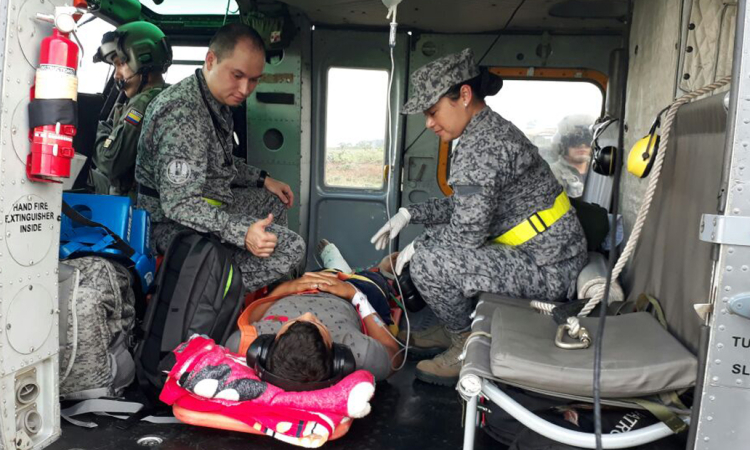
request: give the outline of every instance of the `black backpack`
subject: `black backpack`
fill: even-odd
[[[192,231],[185,231],[176,235],[170,243],[157,275],[154,294],[147,308],[143,324],[143,338],[136,352],[136,370],[140,385],[151,398],[157,397],[166,380],[165,370],[169,370],[174,359],[173,350],[194,334],[206,335],[220,345],[225,343],[233,329],[242,307],[244,290],[241,273],[233,262],[231,252],[222,245],[216,237],[202,235]]]

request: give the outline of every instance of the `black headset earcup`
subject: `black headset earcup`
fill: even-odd
[[[267,356],[274,341],[276,336],[273,334],[264,334],[257,337],[252,343],[248,349],[246,355],[246,360],[247,366],[254,369],[258,372],[259,367],[265,369]]]
[[[332,349],[333,357],[331,378],[334,379],[340,380],[352,373],[356,370],[356,364],[354,356],[350,348],[342,344],[334,343]]]
[[[611,146],[602,147],[596,147],[593,158],[592,169],[597,173],[604,176],[612,176],[615,172],[617,161],[617,152],[615,147]]]

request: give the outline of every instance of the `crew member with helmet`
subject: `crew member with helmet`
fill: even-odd
[[[94,62],[105,62],[114,66],[115,70],[114,77],[116,86],[123,101],[115,104],[108,118],[98,123],[93,161],[96,166],[91,172],[90,179],[96,194],[129,195],[135,199],[135,169],[138,141],[145,112],[148,105],[165,87],[163,75],[172,62],[172,50],[163,32],[156,26],[147,22],[139,21],[122,25],[114,31],[105,33],[102,43],[94,57]]]
[[[445,327],[451,343],[448,349],[431,360],[424,360],[417,365],[416,376],[423,381],[445,385],[456,384],[461,366],[459,358],[471,327],[472,297],[482,291],[519,298],[561,301],[572,297],[577,275],[587,259],[584,233],[567,196],[536,148],[520,130],[485,104],[484,97],[497,93],[502,86],[501,78],[476,66],[471,48],[443,57],[420,68],[411,77],[412,96],[402,109],[403,114],[424,113],[427,127],[445,141],[461,140],[451,153],[451,172],[448,182],[454,192],[452,196],[427,201],[402,208],[371,238],[377,249],[382,249],[410,223],[425,224],[426,230],[398,254],[395,265],[396,273],[408,270],[415,286]]]
[[[550,165],[552,172],[571,198],[582,197],[592,151],[591,144],[593,139],[591,128],[595,120],[591,117],[586,115],[572,115],[566,117],[559,123],[557,132],[553,138],[553,148],[557,153],[559,159]]]

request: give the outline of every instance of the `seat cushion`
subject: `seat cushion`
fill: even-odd
[[[523,307],[501,304],[494,310],[491,328],[492,339],[490,361],[493,375],[510,383],[572,395],[591,396],[593,391],[594,345],[587,349],[573,350],[559,349],[554,342],[557,326],[552,318]],[[621,398],[643,396],[666,391],[678,390],[694,386],[697,372],[698,360],[671,335],[648,313],[633,313],[607,318],[602,354],[601,394],[603,398]],[[598,318],[582,318],[581,323],[595,340],[598,325]]]

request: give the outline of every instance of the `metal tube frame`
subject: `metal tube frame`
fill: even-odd
[[[558,442],[577,447],[592,449],[596,448],[594,433],[585,433],[567,429],[551,423],[541,418],[518,403],[490,381],[483,380],[482,390],[480,395],[484,395],[521,423],[536,433]],[[661,422],[638,430],[615,434],[602,435],[602,449],[614,449],[629,448],[653,442],[673,434],[670,428]],[[476,423],[477,401],[477,396],[470,399],[467,405],[464,440],[464,450],[473,450]],[[683,418],[687,423],[689,418]]]

